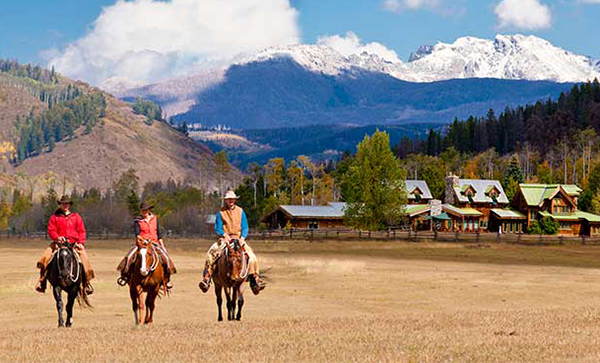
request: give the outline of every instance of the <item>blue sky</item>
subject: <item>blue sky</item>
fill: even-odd
[[[147,65],[159,72],[186,62],[232,54],[274,44],[284,44],[292,39],[306,43],[314,43],[319,37],[345,34],[351,30],[364,42],[378,42],[395,51],[404,62],[419,45],[441,42],[453,42],[456,38],[469,35],[484,38],[492,38],[497,34],[533,34],[548,40],[554,44],[579,54],[600,58],[600,20],[600,0],[255,0],[228,0],[229,8],[221,12],[220,6],[225,0],[162,0],[163,7],[151,5],[152,0],[136,0],[137,4],[115,6],[115,0],[0,0],[0,57],[45,65],[51,63],[69,70],[79,65],[73,61],[96,63],[97,54],[89,49],[120,47],[106,51],[125,65],[129,60],[122,58],[130,45],[137,56],[131,63]],[[175,14],[179,27],[177,31],[184,31],[188,18],[176,12],[189,12],[200,2],[220,16],[225,12],[235,19],[237,8],[256,7],[261,9],[247,16],[248,23],[231,29],[221,24],[231,19],[224,15],[220,22],[204,23],[200,26],[190,23],[189,34],[198,34],[198,38],[173,48],[168,37],[158,39],[162,33],[152,33],[156,40],[131,38],[114,41],[110,38],[138,30],[142,34],[164,13]],[[112,63],[106,61],[79,69],[72,75],[84,78],[90,73],[98,73],[98,67],[115,67]],[[103,18],[104,33],[94,23],[104,7],[112,11]],[[125,24],[137,14],[148,14],[140,20]],[[170,52],[186,53],[175,59],[164,55]],[[253,34],[246,34],[245,28],[260,28]],[[76,45],[70,53],[65,50],[69,44]],[[169,28],[168,21],[163,19],[160,26]],[[137,43],[145,44],[143,49],[134,49]],[[99,40],[104,35],[112,40]],[[124,68],[123,72],[132,72],[131,68]],[[156,48],[144,53],[156,43]],[[172,2],[178,2],[178,6],[170,6]],[[229,38],[240,39],[237,43]],[[503,10],[498,7],[505,2]]]

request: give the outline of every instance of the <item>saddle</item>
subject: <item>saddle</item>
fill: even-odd
[[[217,271],[218,267],[218,263],[219,259],[223,257],[223,256],[228,257],[229,250],[225,244],[224,242],[220,249],[220,253],[213,263],[213,271]],[[243,255],[242,262],[242,274],[240,274],[244,277],[248,275],[249,267],[249,255],[246,251],[242,251]],[[232,246],[235,243],[231,243]]]
[[[58,248],[56,248],[53,252],[52,256],[48,261],[48,265],[55,259],[58,253],[62,248],[66,248],[70,249],[73,253],[77,262],[81,264],[82,262],[78,252],[72,246],[68,246],[64,244],[57,244]]]

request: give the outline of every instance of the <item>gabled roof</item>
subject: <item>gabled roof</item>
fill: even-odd
[[[421,199],[433,199],[433,197],[427,184],[424,180],[406,180],[405,182],[406,186],[406,190],[408,195],[408,199],[415,199],[415,196],[411,193],[417,188],[422,192]]]
[[[579,196],[582,190],[577,185],[553,184],[520,184],[519,187],[523,195],[528,206],[541,206],[546,199],[551,198],[562,188],[570,198]]]
[[[449,204],[443,204],[442,207],[443,210],[451,214],[461,216],[482,216],[483,214],[475,209],[473,208],[460,208],[453,206]]]
[[[459,179],[459,186],[454,188],[456,196],[460,202],[469,203],[469,197],[462,192],[466,191],[470,187],[475,191],[475,195],[472,198],[474,203],[492,203],[494,202],[491,196],[489,196],[489,192],[495,188],[501,194],[496,198],[498,203],[505,204],[509,203],[508,199],[499,181],[495,180],[464,179],[463,179]]]

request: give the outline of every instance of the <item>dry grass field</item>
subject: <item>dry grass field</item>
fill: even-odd
[[[91,311],[75,307],[74,328],[58,330],[54,301],[49,291],[44,295],[33,292],[37,274],[33,267],[45,241],[1,240],[0,248],[0,361],[299,361],[502,362],[543,361],[600,362],[600,247],[582,246],[541,247],[506,245],[421,244],[370,242],[251,242],[268,274],[268,288],[257,297],[247,292],[242,322],[217,322],[214,293],[202,294],[197,287],[207,241],[175,240],[167,242],[180,273],[173,277],[175,287],[171,296],[158,301],[154,325],[135,328],[127,290],[116,285],[116,265],[129,246],[129,241],[89,241],[88,248],[97,276]]]

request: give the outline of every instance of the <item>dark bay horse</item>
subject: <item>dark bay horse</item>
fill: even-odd
[[[243,293],[244,282],[247,281],[248,271],[248,264],[247,257],[242,251],[238,240],[234,240],[230,243],[225,243],[226,247],[217,260],[215,270],[213,274],[213,279],[218,308],[218,322],[223,320],[221,305],[222,307],[222,290],[224,290],[227,302],[228,320],[241,320],[241,313],[244,302]],[[236,305],[237,300],[237,316],[235,313]]]
[[[81,306],[88,307],[92,307],[85,292],[86,278],[83,265],[75,255],[76,253],[73,249],[73,244],[67,242],[58,245],[59,247],[53,256],[47,267],[47,279],[52,287],[53,295],[56,301],[56,306],[58,313],[58,327],[71,327],[73,318],[73,306],[76,299]],[[63,310],[62,291],[66,291],[68,298],[66,306],[67,315],[66,324],[63,319]]]
[[[166,294],[167,292],[166,282],[164,278],[163,266],[156,248],[150,240],[137,240],[137,251],[133,257],[134,261],[131,267],[130,277],[128,281],[136,325],[142,322],[142,315],[145,308],[146,310],[144,324],[150,324],[153,320],[153,314],[155,307],[155,300],[160,295],[161,287]],[[146,294],[145,303],[144,302],[144,294]]]

